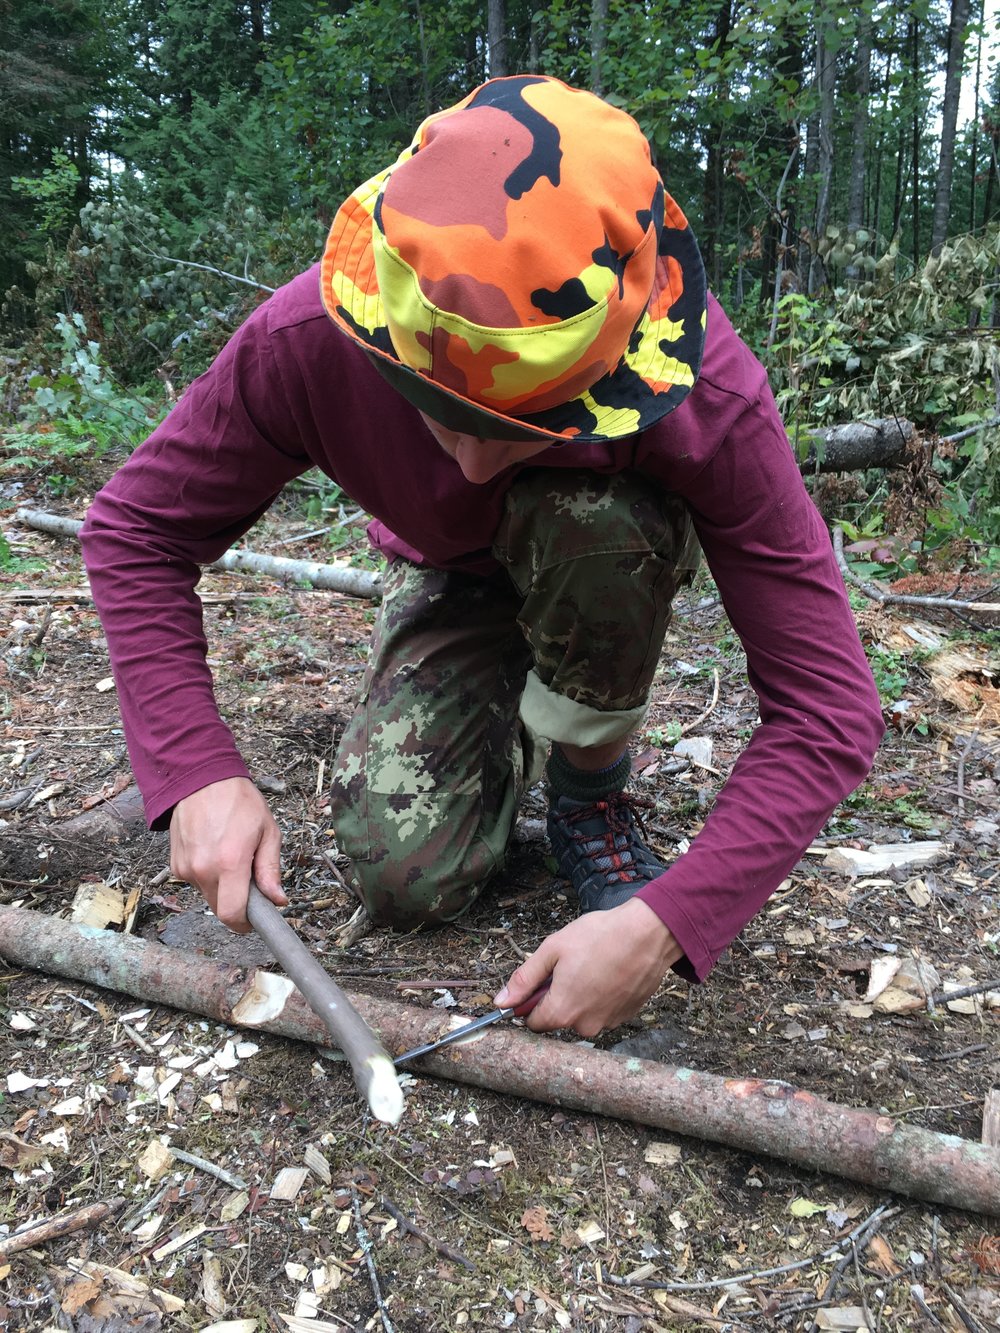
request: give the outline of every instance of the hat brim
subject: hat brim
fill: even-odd
[[[583,392],[558,405],[533,413],[508,415],[440,385],[401,361],[394,348],[375,274],[370,204],[374,204],[390,173],[389,167],[367,181],[342,207],[333,222],[321,266],[321,297],[327,314],[342,332],[365,350],[380,373],[405,399],[450,430],[483,438],[560,443],[606,442],[636,435],[675,409],[691,392],[700,370],[705,335],[706,287],[704,267],[692,229],[665,224],[661,233],[653,292],[619,365]],[[346,288],[354,297],[346,303],[332,282],[336,273],[350,275]],[[657,309],[664,293],[678,293],[668,310]],[[664,323],[674,336],[659,336]]]

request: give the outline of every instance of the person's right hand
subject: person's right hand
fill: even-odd
[[[263,895],[280,907],[288,903],[280,882],[280,832],[267,804],[250,779],[239,777],[215,782],[191,794],[176,804],[170,822],[171,874],[197,886],[218,918],[235,933],[250,932],[246,909],[250,878],[254,878]]]

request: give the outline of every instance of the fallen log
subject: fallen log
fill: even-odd
[[[373,572],[342,565],[272,556],[245,550],[231,550],[206,567],[231,572],[253,572],[296,583],[307,583],[316,588],[377,600],[381,597],[381,576]],[[15,516],[18,521],[33,529],[60,536],[79,537],[82,521],[31,509],[20,509]]]
[[[853,471],[890,467],[900,461],[907,444],[913,438],[914,426],[910,421],[894,418],[850,423],[817,431],[810,432],[808,453],[800,462],[800,471],[805,475],[843,471]]]
[[[1000,1216],[1000,1150],[906,1124],[870,1110],[837,1105],[780,1081],[729,1078],[612,1054],[512,1028],[493,1027],[415,1062],[421,1071],[501,1092],[696,1137],[856,1180],[871,1186],[972,1211]],[[4,907],[0,909],[0,954],[9,965],[53,973],[222,1021],[309,1042],[325,1043],[326,1029],[285,977],[226,965],[130,937],[96,930],[24,909]],[[441,1013],[368,996],[349,996],[392,1053],[432,1041],[459,1020]]]
[[[52,825],[50,830],[66,838],[101,838],[115,842],[127,840],[146,827],[143,801],[137,787],[132,784],[116,795],[71,818]]]

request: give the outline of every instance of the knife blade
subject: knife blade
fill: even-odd
[[[532,1011],[550,988],[551,980],[547,980],[543,985],[516,1006],[498,1008],[448,1032],[436,1040],[414,1048],[395,1058],[394,1062],[396,1066],[460,1040],[473,1033],[504,1019],[511,1017],[524,1017]]]

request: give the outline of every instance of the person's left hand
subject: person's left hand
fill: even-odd
[[[572,1027],[581,1037],[590,1038],[633,1017],[658,988],[667,970],[684,952],[664,923],[643,901],[634,898],[614,909],[585,914],[544,940],[539,949],[518,968],[493,1002],[499,1007],[516,1006],[551,977],[551,988],[527,1018],[527,1026],[536,1032]]]

